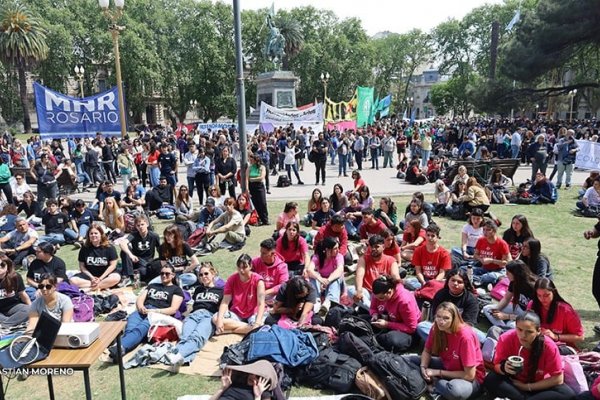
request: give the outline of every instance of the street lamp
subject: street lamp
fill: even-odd
[[[570,109],[569,122],[572,122],[573,113],[573,109],[574,97],[575,97],[577,93],[577,89],[572,89],[574,90],[569,91],[568,95],[569,95],[571,99],[570,104]]]
[[[84,77],[84,73],[85,71],[83,66],[78,66],[78,65],[74,67],[75,76],[78,81],[79,81],[80,93],[80,97],[83,98],[84,96],[83,81]]]
[[[412,105],[414,98],[412,97],[407,97],[406,99],[407,107],[406,105],[407,112],[407,116],[410,120],[411,119],[412,109]]]
[[[330,78],[330,74],[327,72],[320,74],[320,79],[323,85],[324,89],[324,102],[326,102],[327,96],[327,85]]]
[[[190,109],[193,111],[195,111],[198,103],[197,100],[190,100],[189,105],[190,103]]]
[[[102,9],[105,16],[109,21],[109,30],[112,35],[114,49],[116,77],[118,89],[118,99],[120,111],[120,117],[121,135],[124,139],[126,135],[126,122],[124,98],[122,83],[119,46],[119,38],[120,32],[124,30],[126,26],[121,26],[117,25],[117,21],[123,16],[124,0],[114,0],[115,7],[113,9],[109,9],[110,0],[99,0],[99,4]]]

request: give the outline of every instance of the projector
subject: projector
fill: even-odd
[[[71,322],[69,323],[63,323],[60,328],[54,346],[58,348],[84,348],[90,346],[99,336],[100,328],[98,323],[90,322]]]

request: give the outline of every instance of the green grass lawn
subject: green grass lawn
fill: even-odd
[[[597,250],[597,240],[586,241],[583,237],[583,231],[592,228],[597,220],[572,216],[571,211],[574,207],[576,189],[560,192],[560,200],[556,205],[540,206],[494,206],[492,211],[500,218],[503,224],[499,231],[500,235],[509,226],[512,215],[523,214],[527,216],[534,234],[542,243],[542,250],[550,259],[557,285],[562,296],[574,306],[581,316],[586,332],[585,348],[592,348],[598,340],[591,327],[598,321],[598,307],[591,293],[591,278]],[[145,399],[151,392],[154,398],[173,399],[186,394],[212,394],[218,387],[220,381],[199,376],[172,375],[167,372],[148,368],[126,370],[127,393],[129,399]],[[222,277],[227,278],[235,269],[235,261],[242,251],[257,256],[260,241],[272,234],[273,226],[253,228],[245,248],[236,252],[221,250],[208,257],[217,267]],[[118,370],[116,366],[97,363],[91,368],[92,391],[95,399],[119,399],[119,387]],[[7,399],[48,399],[46,378],[33,376],[24,382],[10,381]],[[80,373],[72,377],[54,378],[56,399],[84,399],[83,379]],[[448,249],[460,244],[460,233],[464,222],[437,217],[436,222],[441,226],[442,245]],[[57,253],[65,261],[69,269],[77,269],[77,251],[71,246],[66,246]],[[284,201],[269,202],[269,209],[272,222],[283,208]],[[304,387],[292,389],[292,395],[315,395],[317,391]],[[409,197],[395,197],[399,210],[403,210],[409,201]],[[162,221],[153,223],[155,231],[161,234],[167,224]],[[303,199],[300,203],[303,210],[307,202]],[[482,324],[482,329],[487,329],[486,325]]]

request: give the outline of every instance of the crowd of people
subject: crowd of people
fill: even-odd
[[[584,124],[573,129],[524,120],[514,126],[500,121],[457,122],[427,126],[386,119],[373,128],[359,131],[314,133],[309,129],[282,128],[271,134],[255,134],[249,138],[249,166],[238,166],[239,138],[234,128],[211,133],[160,130],[140,132],[134,139],[109,139],[100,134],[92,139],[53,140],[50,146],[33,137],[25,147],[15,139],[10,151],[0,156],[0,188],[4,195],[5,236],[0,239],[0,327],[25,326],[32,329],[43,310],[65,322],[73,319],[73,303],[58,290],[63,282],[88,292],[140,284],[134,311],[128,316],[122,343],[124,353],[133,350],[148,337],[150,313],[164,314],[184,321],[179,341],[162,360],[174,370],[191,361],[213,335],[228,333],[245,334],[264,324],[293,329],[309,325],[322,325],[333,309],[355,305],[372,324],[377,342],[387,351],[404,354],[424,342],[423,354],[409,358],[430,385],[431,393],[448,399],[470,399],[485,391],[497,398],[574,399],[575,393],[565,384],[561,354],[576,354],[585,335],[578,313],[558,293],[551,264],[525,215],[515,215],[501,235],[499,221],[490,211],[491,204],[507,202],[508,179],[496,170],[484,186],[460,168],[452,182],[443,181],[443,168],[447,158],[520,158],[532,165],[532,187],[527,191],[548,203],[557,201],[539,182],[552,183],[546,176],[548,163],[554,156],[559,189],[566,174],[565,187],[571,186],[572,161],[578,149],[573,136],[595,138],[598,127]],[[271,177],[284,170],[290,180],[293,172],[299,185],[306,160],[315,164],[315,183],[325,185],[325,165],[338,162],[338,177],[351,175],[354,183],[347,191],[337,182],[329,196],[316,186],[311,192],[304,215],[297,201],[288,202],[276,219],[270,218],[267,203]],[[364,158],[371,156],[371,168],[392,168],[396,149],[398,172],[435,184],[434,202],[427,202],[422,192],[415,192],[403,211],[388,196],[375,199],[361,174]],[[244,246],[252,225],[271,225],[272,237],[261,238],[259,249],[250,249],[237,257],[235,273],[223,279],[206,256],[222,248],[239,251]],[[459,204],[465,217],[460,243],[448,250],[440,245],[442,232],[434,217],[451,214]],[[78,247],[79,270],[69,274],[56,250],[65,244]],[[581,205],[588,208],[598,197],[600,178],[595,174],[582,195]],[[489,303],[481,312],[491,326],[488,332],[479,321],[479,298],[495,290],[501,292],[498,303]],[[267,381],[252,374],[245,386],[266,390]],[[91,204],[78,197],[76,190],[96,190]],[[160,235],[153,229],[158,217],[170,220]],[[3,170],[9,166],[19,172],[2,183]],[[507,361],[516,354],[524,360],[520,370]],[[230,379],[225,379],[220,399],[233,389]],[[600,237],[600,227],[594,228],[585,238]],[[241,175],[245,176],[247,192],[239,190]],[[185,182],[176,174],[180,165],[185,169]],[[202,238],[192,246],[187,241],[197,235]],[[185,297],[191,298],[191,310],[186,312]],[[26,179],[34,179],[35,195]],[[594,297],[600,284],[595,275]],[[116,346],[109,353],[116,360]]]

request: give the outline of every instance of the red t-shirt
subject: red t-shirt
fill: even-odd
[[[386,247],[384,250],[384,254],[390,256],[395,257],[396,255],[401,253],[401,251],[400,247],[395,240],[394,240],[392,245],[390,247]]]
[[[415,266],[421,267],[422,273],[426,279],[435,279],[441,270],[449,270],[452,268],[450,253],[440,245],[436,251],[432,253],[427,250],[427,246],[420,246],[414,251],[411,263]]]
[[[489,243],[486,237],[480,237],[476,243],[475,249],[479,251],[480,257],[485,258],[490,258],[498,260],[502,259],[509,254],[509,247],[507,243],[502,239],[498,237],[494,243]],[[484,264],[483,268],[489,271],[493,271],[502,269],[503,267],[499,265],[494,263]]]
[[[258,282],[263,280],[259,274],[252,272],[250,279],[246,282],[243,283],[238,273],[235,273],[227,279],[224,289],[224,295],[232,295],[232,300],[229,306],[229,310],[241,318],[247,319],[256,313],[258,304],[257,290]]]
[[[408,244],[409,244],[415,241],[416,239],[417,238],[412,238],[412,235],[410,234],[405,230],[403,233],[402,241]],[[418,237],[423,237],[421,238],[426,239],[426,233],[425,229],[421,229],[419,233]],[[420,244],[423,245],[425,244],[425,240]]]
[[[516,330],[513,329],[500,336],[494,357],[494,364],[498,364],[513,355],[520,355],[524,360],[523,370],[518,374],[516,378],[523,383],[533,383],[563,373],[563,366],[558,347],[550,337],[544,335],[544,348],[541,355],[533,382],[527,380],[530,356],[530,350],[522,347],[519,341]]]
[[[541,327],[550,330],[559,335],[566,334],[574,334],[580,336],[584,336],[584,330],[578,313],[569,304],[562,302],[558,302],[552,323],[547,323],[547,317],[548,311],[542,308],[540,312]],[[532,309],[533,301],[530,301],[526,309]],[[575,346],[575,343],[567,343],[562,341],[558,343],[565,343],[571,346]]]
[[[371,258],[370,251],[368,248],[364,255],[365,267],[365,273],[363,282],[363,286],[370,294],[372,291],[372,285],[375,279],[382,275],[391,275],[391,267],[395,261],[393,257],[383,254],[379,260],[375,261]]]
[[[476,379],[479,383],[483,382],[485,375],[485,369],[479,341],[473,329],[468,324],[464,324],[455,334],[445,333],[446,337],[446,346],[438,355],[441,359],[445,370],[452,371],[464,371],[465,367],[476,367]],[[433,325],[424,347],[431,353],[433,345]]]
[[[360,226],[359,231],[361,239],[367,239],[371,236],[376,234],[380,235],[383,231],[387,230],[387,226],[380,220],[374,220],[377,222],[374,224],[370,224],[362,223]]]

